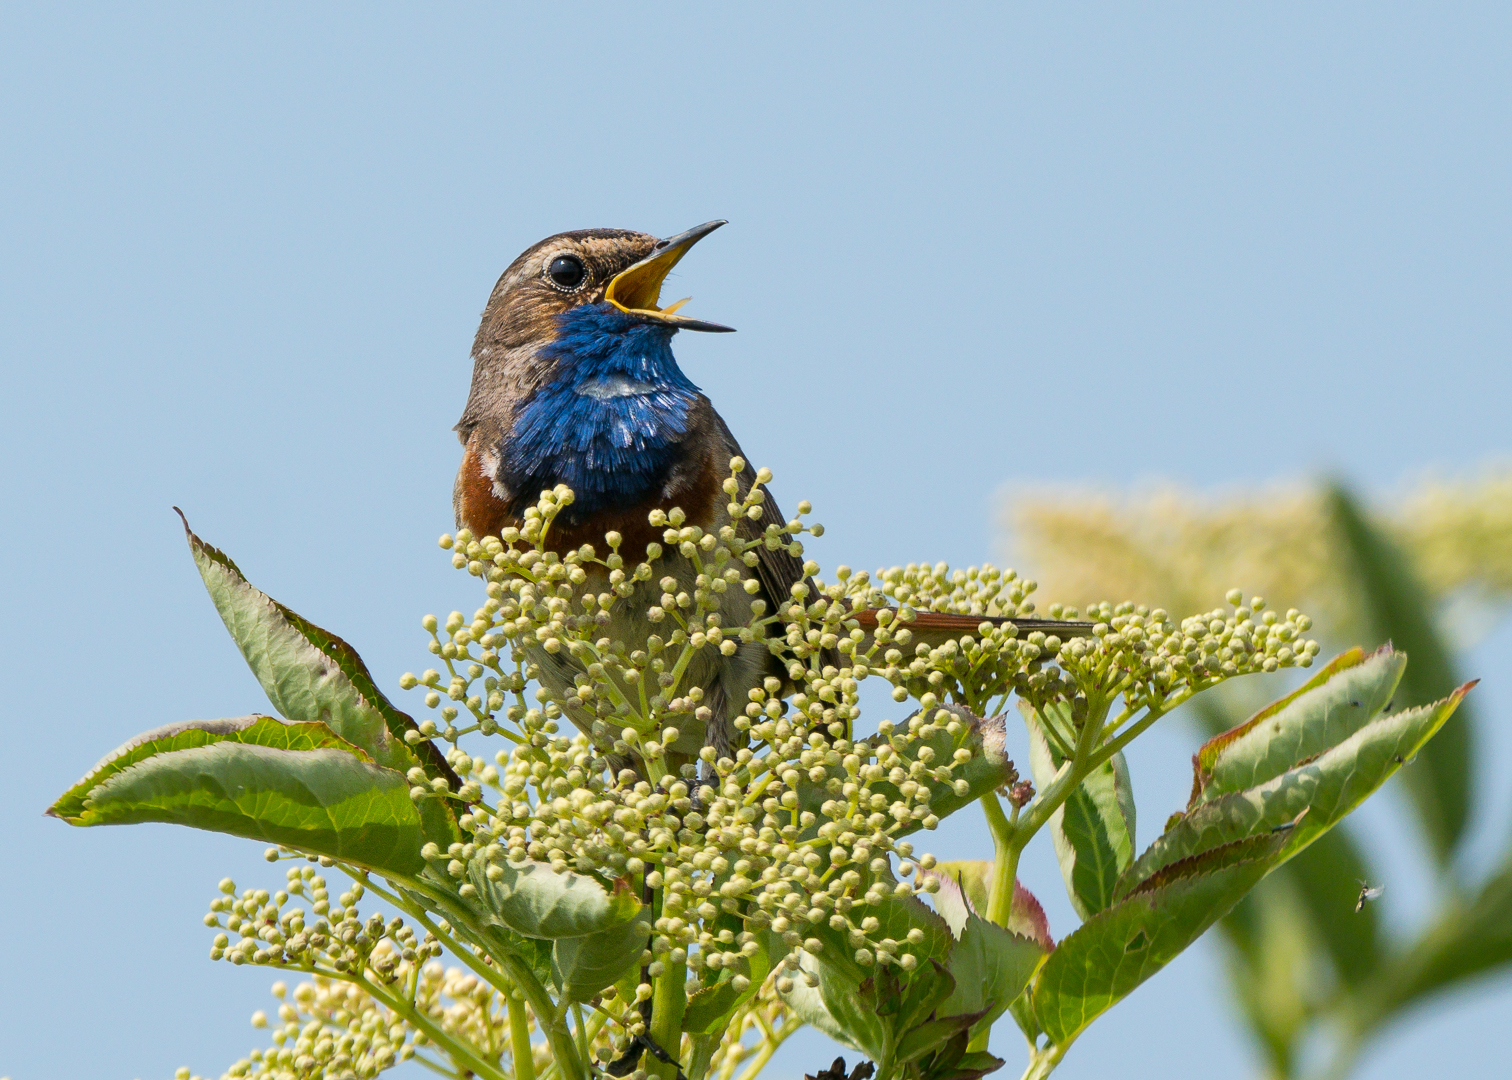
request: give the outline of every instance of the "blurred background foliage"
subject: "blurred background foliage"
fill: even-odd
[[[1168,485],[1131,491],[1022,489],[1010,495],[1004,513],[1018,562],[1038,572],[1044,592],[1077,604],[1104,597],[1142,597],[1176,610],[1196,610],[1204,599],[1236,585],[1316,614],[1316,632],[1329,651],[1391,641],[1412,659],[1392,708],[1415,706],[1443,696],[1465,679],[1458,657],[1490,631],[1512,603],[1512,463],[1464,477],[1427,476],[1369,505],[1336,478],[1207,495]],[[1380,917],[1378,903],[1359,903],[1364,883],[1383,884],[1355,818],[1335,829],[1256,888],[1222,924],[1230,990],[1263,1055],[1265,1076],[1280,1078],[1349,1076],[1367,1046],[1408,1009],[1512,963],[1512,845],[1503,840],[1503,854],[1489,872],[1468,870],[1461,855],[1473,828],[1507,834],[1507,822],[1473,820],[1484,757],[1476,755],[1477,729],[1486,719],[1467,702],[1401,776],[1400,786],[1416,823],[1432,910],[1419,926],[1396,930]],[[1195,741],[1239,723],[1262,704],[1267,689],[1240,680],[1184,709]],[[1395,837],[1375,837],[1386,844],[1415,842]]]

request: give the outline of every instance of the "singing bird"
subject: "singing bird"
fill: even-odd
[[[685,301],[658,307],[662,282],[693,245],[726,222],[713,221],[666,239],[625,230],[593,229],[556,234],[530,247],[502,273],[485,307],[473,348],[474,367],[470,395],[456,432],[465,449],[453,492],[457,525],[482,538],[521,525],[543,491],[565,483],[576,496],[547,533],[551,548],[564,553],[589,542],[602,551],[606,532],[619,531],[625,552],[635,559],[663,532],[647,522],[650,510],[681,507],[690,523],[713,533],[730,523],[723,484],[740,449],[727,425],[674,359],[671,340],[678,331],[729,332],[732,328],[681,314]],[[703,687],[709,722],[683,724],[675,752],[693,755],[706,744],[723,756],[732,748],[734,716],[768,675],[786,680],[782,666],[761,641],[741,643],[732,657],[705,648],[687,672],[688,684]],[[759,596],[773,612],[805,576],[798,556],[758,546],[756,597],[737,587],[720,594],[722,626],[741,626],[751,621],[751,601]],[[604,635],[634,646],[655,632],[641,599],[618,602]],[[984,620],[974,616],[921,612],[910,628],[919,641],[973,633]],[[570,655],[541,650],[529,658],[540,667],[540,679],[562,701],[580,669]],[[737,535],[750,540],[785,520],[764,488],[763,517],[736,521]],[[657,569],[692,591],[694,567],[671,549]],[[1019,627],[1068,634],[1087,633],[1091,624],[1021,618]],[[591,734],[593,716],[568,706],[567,716]],[[855,613],[863,630],[876,628],[876,610]],[[741,499],[754,481],[749,468],[738,475]]]

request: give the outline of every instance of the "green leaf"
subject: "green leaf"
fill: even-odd
[[[1276,830],[1286,830],[1286,857],[1292,856],[1351,811],[1407,761],[1438,731],[1473,684],[1467,684],[1448,698],[1433,705],[1378,717],[1320,756],[1254,788],[1228,794],[1200,805],[1177,819],[1139,858],[1119,881],[1117,894],[1125,897],[1159,869],[1225,844]]]
[[[865,1054],[875,1061],[881,1060],[886,1052],[888,1031],[887,1022],[862,1000],[860,981],[842,964],[821,961],[806,952],[800,954],[800,968],[815,977],[818,985],[810,988],[802,977],[795,980],[794,990],[787,997],[788,1004],[802,1020],[847,1047]]]
[[[501,925],[525,937],[548,939],[579,937],[606,931],[629,922],[639,914],[643,906],[625,879],[616,880],[610,892],[593,876],[552,869],[548,863],[531,862],[519,867],[506,862],[490,863],[480,854],[468,864],[467,875],[479,894],[473,905],[485,922]],[[489,875],[490,868],[496,871],[495,878]]]
[[[1032,986],[1020,994],[1010,1005],[1009,1012],[1030,1046],[1037,1045],[1043,1033],[1034,1014]]]
[[[901,974],[893,967],[863,968],[853,960],[854,953],[841,934],[821,922],[806,932],[820,941],[822,948],[818,955],[805,951],[799,954],[800,968],[817,977],[818,986],[812,988],[799,978],[788,1002],[803,1020],[850,1047],[881,1061],[891,1032],[893,1045],[902,1034],[898,1029],[899,1016],[919,1003],[909,992],[914,975]],[[914,897],[891,897],[867,910],[879,923],[872,936],[877,939],[891,938],[902,944],[915,929],[922,935],[922,942],[903,946],[920,959],[944,960],[956,945],[946,921]],[[932,969],[920,977],[933,980]]]
[[[553,942],[552,961],[552,981],[566,1001],[585,1002],[616,982],[637,965],[649,939],[652,921],[648,912],[642,911],[638,917],[624,924],[583,936],[558,938]]]
[[[819,955],[803,953],[801,966],[819,977],[820,986],[810,989],[800,981],[790,999],[796,1012],[807,1022],[846,1045],[880,1060],[891,1031],[895,1062],[911,1061],[932,1053],[958,1033],[973,1027],[986,1028],[1024,988],[1047,946],[979,919],[968,907],[954,878],[942,877],[940,894],[948,897],[944,909],[960,916],[964,937],[958,944],[948,920],[913,898],[892,898],[870,909],[880,924],[873,936],[904,941],[911,930],[921,932],[924,940],[906,947],[925,962],[908,974],[889,967],[873,972],[851,963],[843,938],[822,925],[811,931],[824,945]],[[954,864],[943,864],[925,875],[951,869]],[[1039,906],[1025,893],[1026,900],[1037,911]]]
[[[789,951],[778,935],[758,931],[756,938],[760,947],[755,954],[739,959],[734,970],[721,971],[720,979],[714,986],[706,986],[689,997],[683,1024],[684,1030],[692,1034],[722,1033],[733,1017],[734,1012],[758,993],[773,966],[775,950],[779,957]],[[750,982],[744,991],[736,990],[732,981],[734,974],[744,975]]]
[[[727,1016],[737,1008],[742,994],[736,990],[731,979],[726,977],[710,986],[705,986],[689,995],[683,1021],[683,1030],[691,1035],[711,1034],[722,1030],[726,1023]]]
[[[902,1031],[910,1030],[937,1012],[956,990],[956,979],[939,960],[930,959],[908,974],[897,1015],[895,1030]]]
[[[1198,725],[1209,732],[1210,736],[1194,757],[1194,770],[1199,781],[1211,771],[1218,755],[1227,745],[1250,730],[1264,719],[1278,712],[1302,695],[1323,684],[1339,672],[1365,662],[1366,655],[1363,649],[1356,646],[1334,657],[1307,681],[1287,696],[1267,704],[1247,720],[1237,725],[1226,722],[1225,699],[1233,697],[1235,691],[1245,684],[1230,682],[1189,700],[1182,708],[1191,711]],[[1193,793],[1193,801],[1201,791],[1198,787]]]
[[[404,775],[360,759],[348,749],[287,750],[253,743],[223,741],[161,752],[109,774],[82,793],[82,811],[69,823],[85,825],[167,822],[236,835],[353,863],[383,873],[412,875],[422,870],[420,821]]]
[[[952,1046],[950,1051],[942,1054],[936,1059],[923,1062],[921,1069],[921,1080],[976,1080],[1002,1067],[1005,1061],[987,1052],[956,1052],[960,1047]]]
[[[967,918],[960,941],[950,953],[948,967],[955,984],[954,991],[937,1012],[944,1017],[972,1013],[980,1018],[971,1025],[972,1036],[990,1027],[1023,990],[1046,955],[1046,950],[1037,942],[971,914]]]
[[[987,1019],[977,1025],[978,1029],[989,1026],[1008,1008],[1032,1044],[1039,1034],[1024,987],[1042,957],[1055,948],[1042,908],[1032,894],[1017,881],[1007,930],[979,918],[977,913],[986,909],[993,864],[985,859],[937,863],[933,869],[921,873],[940,882],[932,901],[960,943],[951,951],[950,964],[960,990],[955,992],[959,999],[945,1008],[946,1014],[985,1008],[989,1001],[994,1005]],[[963,939],[968,927],[976,923],[988,928],[986,933],[973,933],[971,942]]]
[[[1197,787],[1192,806],[1263,783],[1336,745],[1364,726],[1389,704],[1407,666],[1407,657],[1386,647],[1367,657],[1358,649],[1337,658],[1304,686],[1232,730],[1210,740],[1197,752]]]
[[[935,1051],[958,1036],[967,1034],[969,1030],[981,1017],[980,1013],[932,1018],[923,1022],[904,1032],[898,1042],[894,1060],[900,1064],[910,1062]]]
[[[966,1032],[960,1031],[935,1052],[924,1056],[917,1063],[919,1080],[975,1080],[1001,1067],[1005,1061],[985,1052],[968,1052],[968,1036]]]
[[[487,949],[493,956],[512,955],[527,964],[535,978],[543,985],[550,985],[555,978],[552,965],[553,941],[525,937],[498,923],[481,923],[473,929],[487,941]],[[448,909],[448,904],[437,901],[438,895],[447,897],[450,904],[462,904],[456,893],[456,883],[439,866],[429,865],[420,876],[432,887],[428,890],[411,888],[402,883],[395,883],[397,891],[413,903],[441,919],[456,923],[459,918],[459,913]],[[626,993],[632,997],[638,978],[632,978]],[[460,919],[467,922],[465,912]]]
[[[1093,771],[1052,815],[1049,826],[1065,884],[1074,908],[1083,920],[1112,903],[1115,883],[1134,858],[1135,813],[1129,774],[1121,752]],[[1036,786],[1047,787],[1065,759],[1046,736],[1046,719],[1023,700],[1019,703],[1031,733],[1030,760]],[[1056,701],[1045,708],[1054,714],[1048,720],[1058,732],[1073,732],[1070,704]]]
[[[412,718],[395,708],[378,689],[360,656],[348,643],[308,621],[252,586],[230,558],[192,533],[185,518],[184,525],[191,552],[210,595],[227,628],[276,710],[291,721],[323,723],[341,738],[363,750],[377,764],[405,774],[418,764],[430,778],[443,777],[455,788],[460,782],[432,742],[422,739],[412,747],[405,741],[406,732],[418,730]],[[445,847],[459,837],[452,813],[444,800],[427,799],[419,805],[426,836]]]
[[[1233,859],[1230,851],[1221,849],[1191,860],[1092,918],[1063,940],[1038,971],[1032,993],[1035,1016],[1040,1027],[1058,1047],[1069,1045],[1086,1026],[1179,954],[1255,885],[1273,864],[1284,838],[1270,837],[1261,848],[1245,844],[1246,858]]]
[[[806,980],[799,979],[787,1000],[799,1017],[849,1047],[867,1053],[885,1073],[892,1065],[928,1052],[978,1019],[977,1015],[958,1016],[941,1025],[936,1002],[954,992],[954,979],[938,961],[948,957],[955,944],[946,930],[944,943],[930,954],[930,961],[910,973],[893,966],[865,969],[853,962],[841,936],[820,924],[810,931],[824,943],[819,955],[805,951],[799,954],[799,967],[815,979],[816,987],[807,986]],[[924,954],[931,944],[912,946],[917,954]]]
[[[1276,1076],[1292,1075],[1298,1045],[1315,1005],[1315,987],[1328,976],[1319,963],[1319,954],[1326,952],[1338,979],[1349,988],[1369,982],[1381,959],[1378,942],[1378,914],[1374,905],[1355,912],[1360,880],[1374,880],[1368,866],[1344,827],[1318,833],[1315,840],[1246,897],[1223,922],[1234,993]],[[1276,768],[1290,768],[1381,710],[1399,684],[1406,657],[1387,648],[1368,656],[1359,648],[1338,656],[1296,692],[1264,708],[1244,723],[1230,729],[1206,695],[1192,703],[1210,731],[1220,731],[1196,755],[1193,805],[1247,781],[1268,778]]]
[[[289,750],[308,750],[326,748],[343,749],[367,761],[366,755],[337,737],[321,723],[296,724],[276,718],[253,714],[242,718],[189,721],[166,725],[138,736],[109,754],[57,800],[47,813],[77,825],[95,824],[88,816],[84,803],[91,791],[110,777],[143,760],[165,752],[202,746],[224,741],[260,745]]]
[[[1346,833],[1328,831],[1430,740],[1453,713],[1469,684],[1444,700],[1419,709],[1380,715],[1401,677],[1402,656],[1386,648],[1368,658],[1358,649],[1337,659],[1305,687],[1206,744],[1195,758],[1196,782],[1190,810],[1173,818],[1166,831],[1120,879],[1117,891],[1122,898],[1153,891],[1189,875],[1193,865],[1245,865],[1257,845],[1279,844],[1272,866],[1293,858],[1282,875],[1248,898],[1227,921],[1234,981],[1246,1015],[1279,1075],[1288,1075],[1295,1058],[1295,1043],[1312,1013],[1307,985],[1318,981],[1311,958],[1326,948],[1341,982],[1371,994],[1386,981],[1376,940],[1375,911],[1354,912],[1358,881],[1369,873]]]
[[[931,908],[915,897],[887,897],[883,902],[868,909],[868,914],[878,919],[879,927],[875,938],[891,938],[899,942],[906,942],[911,931],[918,930],[924,935],[920,943],[906,947],[919,958],[945,956],[954,945],[954,938],[947,922]]]
[[[1461,681],[1449,651],[1434,625],[1432,599],[1418,580],[1410,562],[1388,536],[1371,524],[1347,489],[1336,483],[1328,492],[1329,505],[1346,557],[1355,572],[1369,636],[1377,642],[1391,641],[1413,658],[1400,688],[1400,704],[1407,707],[1423,705],[1448,695]],[[1445,864],[1463,836],[1473,801],[1473,722],[1469,710],[1462,710],[1425,749],[1417,767],[1404,775],[1409,795],[1437,860]]]

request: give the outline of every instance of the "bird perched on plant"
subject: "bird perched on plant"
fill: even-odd
[[[594,229],[560,233],[531,246],[502,273],[486,305],[473,348],[474,368],[469,399],[456,431],[466,450],[453,490],[457,524],[481,538],[521,526],[542,492],[565,483],[576,496],[552,523],[548,545],[561,553],[590,543],[601,549],[606,533],[616,530],[636,557],[663,532],[647,520],[651,510],[681,507],[688,523],[713,533],[731,523],[724,483],[741,448],[720,415],[676,363],[670,342],[678,331],[729,332],[732,328],[682,315],[683,301],[658,307],[662,281],[693,245],[726,222],[713,221],[666,239],[624,230]],[[675,749],[694,753],[706,742],[722,755],[731,748],[733,715],[767,676],[784,677],[781,666],[761,641],[742,643],[730,657],[709,648],[687,673],[689,684],[703,688],[711,722],[706,733],[690,724]],[[754,596],[735,588],[722,594],[724,626],[749,624],[755,598],[774,611],[805,577],[801,559],[786,548],[761,546],[752,574],[760,584]],[[920,640],[971,633],[981,625],[981,617],[921,611],[910,628]],[[655,629],[634,601],[620,601],[606,635],[626,642],[645,641]],[[571,657],[541,652],[535,658],[543,684],[558,692],[571,689],[577,669]],[[735,521],[738,536],[750,540],[785,520],[763,487],[762,517]],[[1034,619],[1014,621],[1030,629],[1084,634],[1088,625]],[[662,571],[688,583],[696,576],[689,562],[668,551]],[[747,469],[737,475],[739,501],[757,481]],[[855,613],[863,630],[875,629],[877,611]],[[588,731],[592,718],[569,713],[576,724]]]

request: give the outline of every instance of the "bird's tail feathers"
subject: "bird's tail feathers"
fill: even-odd
[[[1037,631],[1063,638],[1091,636],[1095,623],[1088,621],[977,615],[928,611],[914,611],[912,619],[906,622],[896,618],[897,608],[867,608],[855,612],[854,617],[863,631],[874,631],[879,624],[878,617],[881,611],[893,612],[892,626],[909,628],[916,635],[922,633],[934,638],[939,635],[952,636],[976,633],[984,622],[998,626],[1013,624],[1022,636]]]

